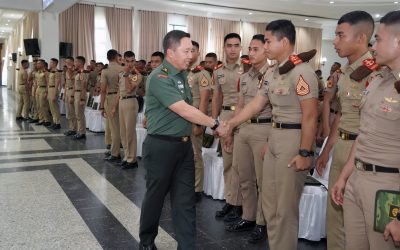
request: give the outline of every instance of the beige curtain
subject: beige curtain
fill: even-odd
[[[191,39],[199,43],[200,49],[200,58],[204,58],[207,53],[209,52],[208,49],[208,32],[209,24],[208,19],[207,17],[189,16],[187,17],[188,23],[188,31],[191,35]]]
[[[231,33],[236,33],[240,34],[240,23],[239,21],[235,21],[216,19],[209,19],[211,28],[210,31],[211,45],[214,51],[208,51],[210,52],[214,52],[218,55],[218,60],[224,61],[223,52],[224,38],[226,34]]]
[[[23,23],[24,28],[23,29],[23,38],[26,39],[34,38],[38,38],[38,17],[38,13],[32,12],[28,12],[25,16]]]
[[[321,68],[320,67],[320,62],[322,42],[322,29],[316,28],[300,27],[296,27],[296,40],[295,53],[299,53],[311,50],[312,49],[316,49],[317,53],[314,58],[310,61],[310,64],[314,70]]]
[[[139,10],[140,20],[140,39],[139,43],[140,53],[140,59],[144,59],[148,61],[150,58],[152,53],[156,51],[163,51],[162,43],[164,37],[167,33],[167,13],[161,12],[147,11]]]
[[[128,50],[132,50],[132,21],[133,15],[132,9],[124,9],[118,8],[106,7],[105,9],[107,25],[109,30],[111,43],[113,48],[120,52],[121,54]]]
[[[72,43],[74,57],[78,56],[84,56],[87,62],[92,59],[95,59],[94,34],[94,5],[76,4],[71,7],[63,12],[59,16],[59,34],[60,42],[67,42]]]
[[[246,22],[242,22],[241,31],[242,29],[242,54],[244,55],[248,54],[248,48],[251,40],[254,35],[259,34],[265,35],[264,34],[267,23],[262,23]]]

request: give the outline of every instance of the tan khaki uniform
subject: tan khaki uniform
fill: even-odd
[[[393,83],[400,80],[399,71],[391,72],[386,69],[381,75],[374,78],[370,83],[363,95],[360,108],[361,109],[359,135],[357,139],[356,150],[356,158],[364,163],[391,168],[395,168],[400,169],[400,135],[399,131],[400,125],[400,95],[396,90]],[[344,197],[344,224],[346,239],[346,249],[356,250],[373,249],[383,250],[396,249],[391,236],[387,242],[385,241],[382,234],[373,230],[374,221],[375,199],[376,190],[390,190],[399,191],[400,187],[400,177],[399,173],[386,173],[360,170],[356,168],[347,181]]]
[[[212,82],[211,76],[209,72],[201,68],[197,70],[194,69],[188,73],[188,83],[191,89],[193,101],[193,106],[199,109],[200,101],[200,93],[203,91],[210,91],[211,80]],[[204,166],[202,155],[202,146],[203,134],[197,136],[192,133],[191,139],[193,144],[195,165],[195,192],[203,192]],[[197,126],[195,123],[193,126]],[[207,104],[209,101],[207,99]]]
[[[336,96],[338,89],[337,84],[342,73],[341,74],[341,70],[337,70],[330,76],[325,88],[324,91],[332,94],[335,96]],[[336,97],[335,97],[331,100],[330,104],[330,108],[329,123],[331,126],[338,109],[338,101]]]
[[[92,95],[93,95],[94,89],[96,86],[98,73],[97,70],[94,70],[90,71],[89,75],[88,84],[87,88],[89,93]]]
[[[134,89],[133,92],[128,92],[126,86],[126,79],[127,78],[123,77],[124,73],[120,73],[119,88],[119,93],[120,97],[119,104],[119,114],[120,136],[124,151],[124,156],[123,161],[130,163],[136,162],[137,148],[137,144],[136,123],[138,111],[138,103],[136,97],[136,93]],[[137,86],[143,80],[143,76],[140,74],[133,74],[129,73],[128,79],[130,83]]]
[[[54,125],[55,124],[60,124],[60,111],[58,101],[58,95],[59,95],[57,86],[56,85],[57,82],[60,82],[60,78],[61,76],[60,72],[56,71],[52,72],[48,72],[48,100],[50,109],[52,116]],[[54,101],[53,97],[55,97]]]
[[[264,159],[263,172],[262,195],[262,207],[267,225],[267,230],[270,250],[290,250],[297,249],[298,238],[299,208],[300,199],[303,189],[307,171],[296,172],[293,168],[288,168],[288,164],[299,152],[301,140],[301,129],[288,129],[272,128],[268,140],[269,147]],[[312,68],[306,63],[301,63],[286,74],[280,75],[278,69],[278,64],[271,68],[272,72],[266,75],[264,80],[268,82],[267,86],[261,94],[268,97],[272,105],[272,109],[273,121],[278,123],[295,124],[300,124],[302,117],[300,102],[312,98],[318,98],[318,80]]]
[[[30,98],[28,88],[28,81],[27,83],[28,78],[28,74],[26,70],[21,67],[21,68],[18,74],[18,92],[19,98],[17,110],[16,117],[21,117],[28,118],[29,112],[30,102]]]
[[[64,98],[67,109],[67,113],[68,127],[70,131],[76,131],[77,129],[77,122],[75,113],[74,98],[75,93],[74,91],[75,72],[71,72],[71,74],[68,70],[65,74],[65,89]]]
[[[118,109],[115,113],[115,117],[111,117],[112,109],[118,89],[119,73],[124,70],[120,65],[115,62],[111,62],[108,67],[108,68],[103,70],[101,78],[101,84],[107,86],[107,94],[104,105],[105,111],[107,116],[106,121],[106,127],[109,127],[110,131],[111,139],[111,155],[116,157],[120,155],[120,148],[121,140],[120,135],[119,114]]]
[[[225,64],[216,68],[213,73],[213,80],[212,89],[214,90],[220,88],[223,95],[222,109],[220,115],[220,119],[223,121],[227,121],[233,118],[235,109],[238,101],[238,95],[237,86],[240,75],[243,73],[243,64],[242,66],[239,60],[236,64]],[[242,197],[239,188],[239,178],[237,172],[239,171],[232,171],[232,167],[238,168],[232,165],[234,154],[226,152],[223,147],[225,140],[220,138],[222,149],[224,172],[224,195],[227,203],[236,206],[242,205]],[[224,106],[227,109],[232,108],[229,110],[224,110]]]
[[[361,65],[365,59],[372,58],[371,54],[368,52],[352,64],[342,68],[338,83],[337,84],[338,88],[337,95],[338,108],[342,115],[340,119],[339,130],[353,134],[358,134],[360,123],[359,108],[361,100],[362,94],[365,89],[368,77],[358,82],[350,78],[350,74]],[[327,241],[328,249],[344,249],[345,237],[343,223],[343,210],[341,206],[336,206],[331,199],[327,199]],[[333,157],[329,175],[329,193],[336,182],[348,158],[354,140],[345,140],[340,137],[336,141],[333,150]]]
[[[37,120],[38,118],[38,114],[36,98],[36,90],[37,86],[35,78],[35,72],[37,71],[32,71],[30,74],[30,75],[32,79],[32,83],[30,96],[31,102],[31,117],[33,120]]]
[[[84,89],[83,82],[87,82],[88,78],[88,74],[81,72],[83,73],[78,73],[75,75],[74,88],[75,93],[74,94],[74,102],[75,114],[77,121],[77,133],[81,134],[85,134],[86,133],[86,129],[85,110],[87,97],[86,93],[87,93],[86,89]],[[81,102],[85,102],[82,105]]]
[[[271,127],[271,122],[272,112],[270,103],[268,102],[261,112],[245,123],[241,125],[238,133],[235,137],[234,144],[234,152],[236,163],[238,167],[238,173],[241,193],[243,198],[242,204],[243,210],[242,219],[250,221],[256,221],[256,225],[265,225],[264,216],[262,210],[261,193],[263,169],[263,160],[260,155],[262,149],[267,142]],[[258,91],[262,91],[266,86],[264,80],[258,78],[264,76],[269,67],[268,62],[258,71],[252,68],[240,77],[240,90],[239,95],[244,98],[244,104],[246,105],[256,96]],[[270,121],[264,121],[268,119]]]
[[[36,72],[35,73],[35,80],[37,85],[36,96],[36,103],[38,107],[39,119],[40,122],[49,122],[50,120],[47,99],[46,94],[47,96],[47,85],[46,72],[42,71],[38,71]]]

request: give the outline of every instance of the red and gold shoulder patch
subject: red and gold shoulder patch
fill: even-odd
[[[332,88],[333,87],[333,83],[332,80],[328,80],[327,82],[327,86],[328,88]]]
[[[250,60],[249,60],[245,58],[244,58],[240,60],[242,61],[241,62],[242,64],[251,65],[251,64]]]
[[[370,59],[366,59],[363,61],[363,65],[372,71],[375,71],[379,69],[379,65],[377,64],[373,58],[368,58]]]
[[[192,71],[192,73],[197,73],[204,69],[202,66],[199,65],[195,67]]]
[[[297,95],[302,96],[304,96],[310,93],[310,88],[309,84],[305,81],[302,75],[300,75],[299,79],[296,86],[296,91]]]
[[[220,64],[216,66],[215,65],[214,70],[217,70],[223,66],[223,64]]]
[[[295,65],[301,64],[303,62],[301,58],[299,56],[295,55],[290,55],[289,58],[290,61]]]

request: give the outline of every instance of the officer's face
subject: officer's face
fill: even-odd
[[[190,38],[185,37],[180,40],[180,44],[174,49],[168,49],[167,53],[172,64],[179,70],[184,70],[188,68],[190,64],[192,58],[192,54],[191,52],[192,48],[192,44]]]
[[[358,37],[357,33],[354,29],[354,27],[347,23],[342,23],[336,27],[334,43],[334,46],[337,53],[340,57],[347,57],[353,54],[357,48],[358,41]]]
[[[136,62],[134,57],[128,57],[124,59],[125,63],[125,67],[126,65],[129,69],[133,69],[133,68],[135,64],[135,62]]]
[[[211,57],[206,57],[205,60],[205,68],[210,69],[214,69],[217,65],[217,60],[215,58]]]
[[[265,45],[264,43],[265,52],[266,54],[268,59],[273,60],[277,60],[284,50],[284,42],[286,38],[281,38],[280,40],[270,31],[266,31],[265,34]]]
[[[237,38],[229,38],[231,39],[227,39],[224,45],[224,51],[226,55],[227,59],[233,60],[239,58],[241,50],[241,43],[239,39]]]
[[[263,43],[259,40],[255,39],[250,42],[249,51],[249,58],[251,63],[254,64],[258,64],[264,62],[266,59],[266,53],[264,47],[264,43]]]
[[[195,63],[198,59],[199,55],[200,55],[199,50],[196,46],[192,46],[191,55],[192,53],[192,58],[191,63]]]
[[[153,69],[157,68],[160,64],[161,66],[162,61],[161,57],[157,56],[153,56],[152,58],[151,56],[151,63],[150,61],[151,69],[155,70]]]
[[[395,67],[396,63],[400,55],[400,38],[399,27],[395,27],[396,25],[387,26],[384,24],[380,24],[378,28],[377,32],[375,36],[376,40],[375,44],[372,46],[375,51],[375,58],[377,63],[382,65],[386,65],[392,69]]]

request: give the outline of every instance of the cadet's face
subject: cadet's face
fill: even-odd
[[[103,68],[104,67],[100,64],[99,64],[97,65],[96,66],[96,70],[100,72]]]
[[[216,60],[212,57],[206,57],[205,60],[205,68],[212,69],[214,69],[217,65],[217,60]]]
[[[268,59],[273,60],[277,59],[282,53],[284,45],[283,44],[283,38],[279,41],[277,37],[270,31],[266,31],[265,34],[265,45],[264,43],[265,52],[267,56]]]
[[[119,56],[118,55],[117,62],[117,63],[121,65],[123,62],[123,58]]]
[[[224,45],[224,51],[226,55],[227,59],[233,60],[239,58],[241,49],[241,43],[239,39],[237,38],[229,38],[231,39],[227,39]]]
[[[170,54],[170,58],[175,67],[179,70],[184,70],[188,68],[190,64],[192,58],[192,54],[191,52],[192,48],[192,44],[190,38],[185,37],[180,40],[180,44],[174,49],[167,49]]]
[[[191,52],[192,56],[192,58],[191,63],[195,63],[198,59],[200,52],[199,54],[199,50],[196,46],[192,46]]]
[[[355,31],[351,25],[347,23],[342,23],[336,27],[334,43],[333,42],[336,51],[339,56],[343,58],[343,57],[347,57],[353,54],[356,48],[355,45],[357,42],[357,36]]]
[[[55,68],[57,66],[55,62],[54,61],[50,61],[50,66],[51,68]]]
[[[40,61],[36,63],[38,64],[36,65],[37,67],[37,69],[43,69],[44,67],[44,63]]]
[[[133,68],[135,64],[135,62],[136,62],[134,57],[129,57],[124,59],[125,63],[125,64],[129,69],[133,69]]]
[[[377,63],[380,64],[389,66],[391,68],[396,60],[398,60],[400,53],[400,39],[398,27],[389,26],[383,25],[385,24],[380,24],[378,28],[377,32],[375,36],[376,37],[376,41],[372,48],[375,50],[375,58]]]
[[[155,69],[156,68],[160,65],[161,65],[162,61],[161,57],[157,56],[153,56],[152,58],[151,56],[151,63],[150,61],[151,69]]]
[[[81,61],[80,61],[76,59],[74,61],[74,65],[76,68],[81,67],[82,64]]]
[[[249,58],[251,63],[254,64],[262,63],[266,58],[266,53],[264,47],[264,43],[263,43],[259,40],[258,40],[255,39],[250,42],[249,51]]]

